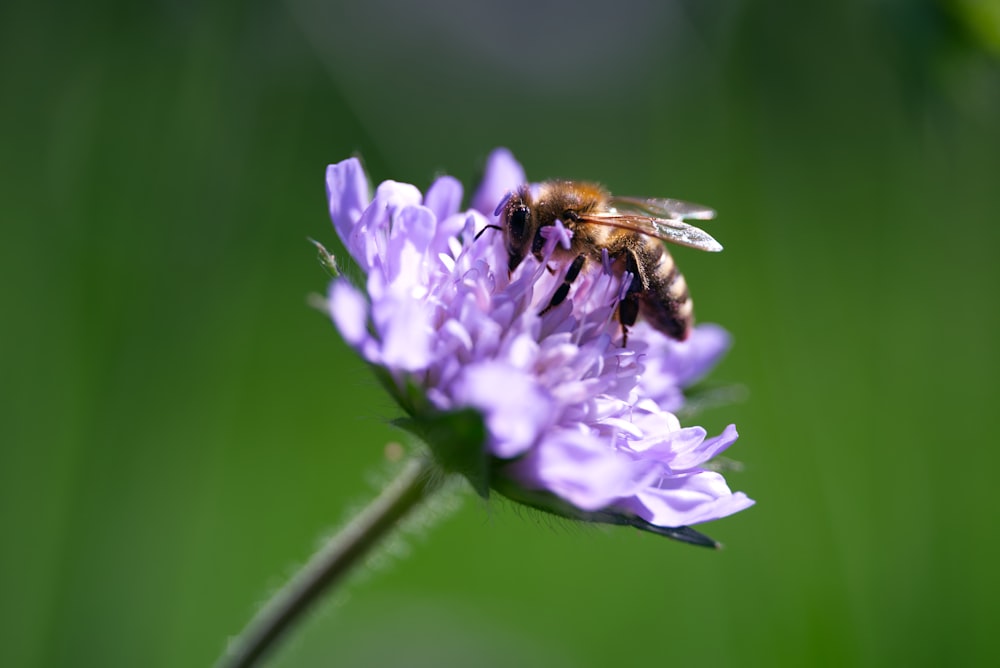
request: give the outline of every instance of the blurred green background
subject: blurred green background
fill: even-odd
[[[491,148],[511,147],[533,180],[557,176],[601,180],[615,192],[700,200],[720,210],[710,229],[727,247],[722,256],[677,251],[702,319],[732,330],[736,345],[713,379],[745,385],[748,400],[698,416],[711,432],[735,421],[742,437],[729,454],[745,466],[728,480],[759,501],[753,509],[704,528],[728,547],[716,554],[631,531],[577,527],[469,496],[442,521],[410,533],[320,610],[273,658],[274,666],[985,665],[994,657],[1000,593],[997,480],[1000,450],[990,431],[998,401],[1000,118],[1000,11],[995,2],[908,0],[826,3],[736,1],[600,3],[505,2],[105,2],[5,2],[0,10],[0,210],[3,214],[0,442],[0,666],[205,666],[314,546],[372,494],[386,473],[384,444],[401,437],[386,422],[399,414],[325,318],[306,304],[326,283],[306,236],[333,244],[323,191],[324,165],[358,153],[375,181],[390,178],[425,186],[445,171],[473,187]]]

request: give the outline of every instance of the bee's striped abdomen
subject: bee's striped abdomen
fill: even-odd
[[[678,269],[670,253],[663,249],[652,276],[649,277],[649,287],[641,295],[641,313],[653,327],[678,340],[684,340],[688,337],[693,320],[693,305],[685,279]]]

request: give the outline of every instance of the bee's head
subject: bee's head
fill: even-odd
[[[512,272],[520,263],[531,248],[538,224],[529,205],[530,193],[527,186],[523,186],[518,190],[513,192],[502,206],[501,223],[503,229],[505,245],[509,256],[509,268]]]

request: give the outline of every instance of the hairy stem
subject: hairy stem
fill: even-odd
[[[357,516],[321,547],[287,584],[266,603],[238,636],[232,640],[226,652],[216,664],[217,668],[244,668],[252,666],[274,647],[291,625],[304,614],[320,595],[334,587],[377,543],[396,527],[398,522],[441,486],[442,477],[429,459],[417,456],[408,462],[395,480]]]

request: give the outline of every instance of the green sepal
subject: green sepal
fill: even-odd
[[[490,484],[489,458],[486,453],[487,431],[483,417],[479,411],[469,408],[440,412],[427,398],[423,388],[410,378],[403,380],[402,385],[382,367],[373,366],[377,377],[409,416],[392,421],[394,425],[414,435],[427,445],[439,467],[446,472],[459,474],[465,477],[480,496],[488,499]]]
[[[415,435],[429,447],[438,466],[446,472],[462,474],[481,497],[488,498],[490,483],[488,459],[485,453],[486,429],[482,415],[475,409],[468,408],[447,412],[425,411],[415,415],[394,420],[393,424]]]
[[[336,278],[340,276],[340,271],[335,256],[331,253],[319,242],[310,238],[308,240],[318,249],[318,258],[321,265],[331,277]]]
[[[716,408],[746,402],[749,393],[745,386],[738,384],[699,383],[693,386],[684,389],[684,405],[674,412],[680,418],[689,418],[703,411]]]

